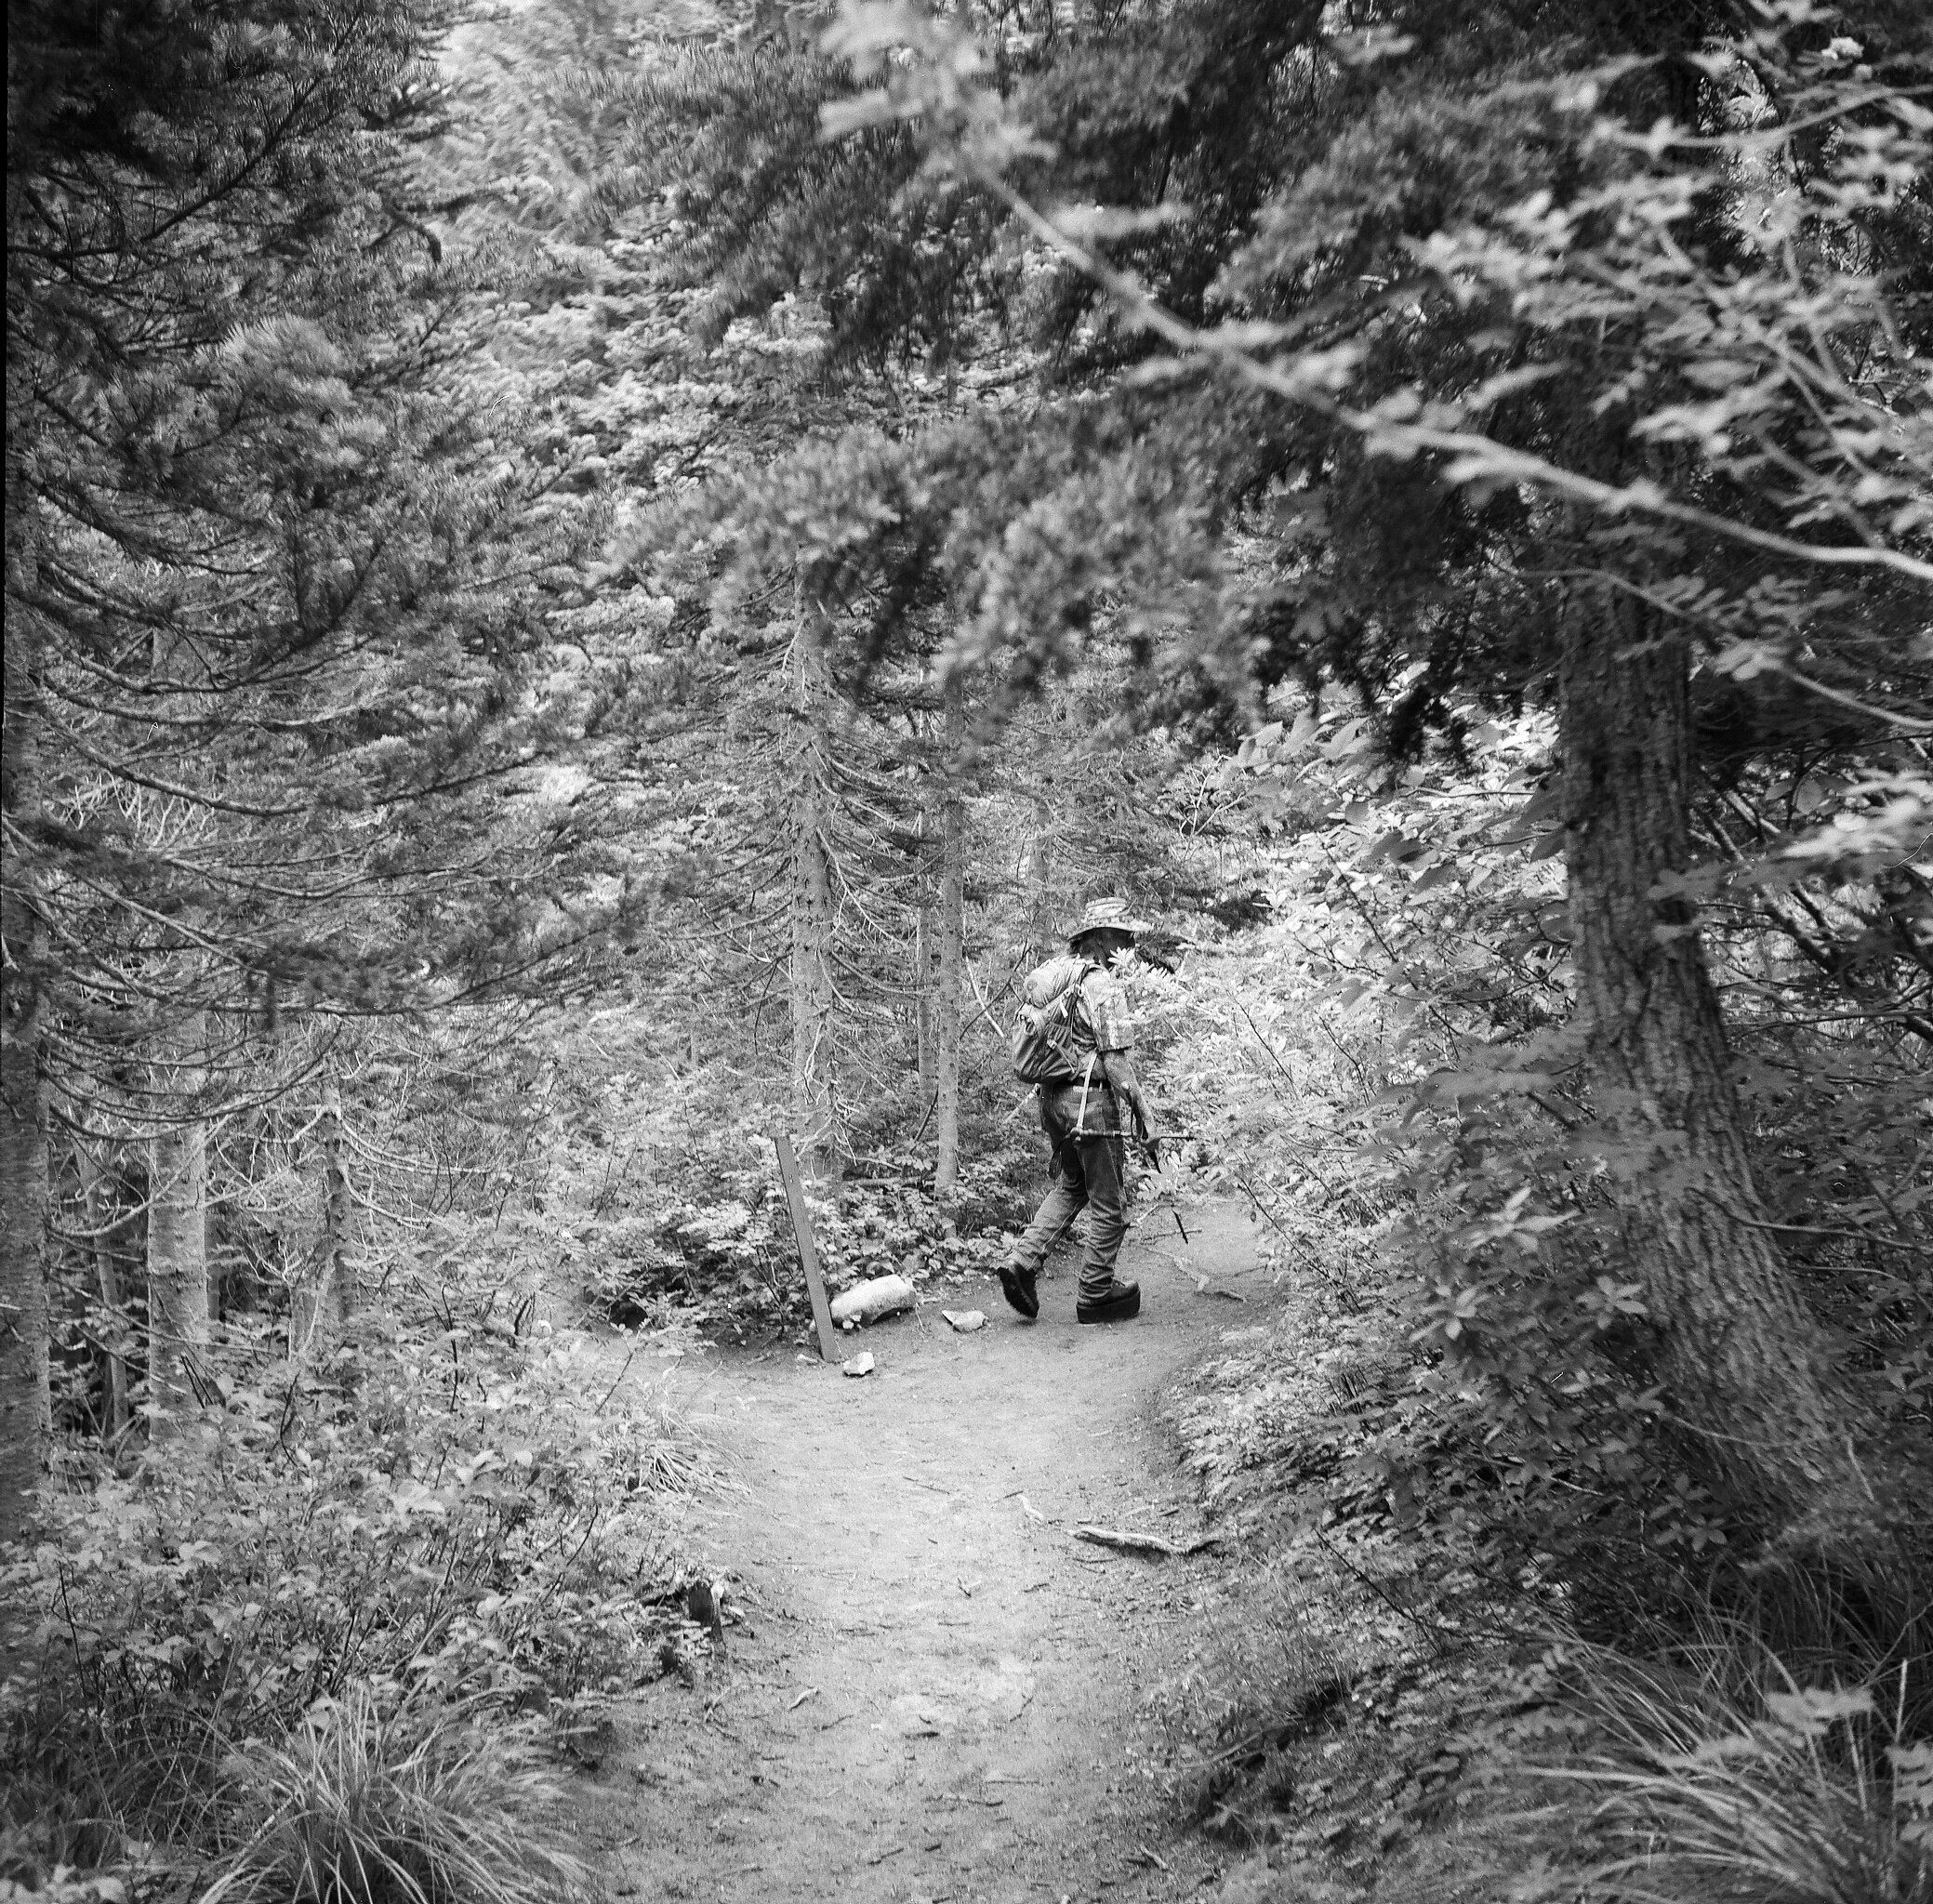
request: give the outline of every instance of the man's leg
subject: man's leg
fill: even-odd
[[[1039,1272],[1051,1249],[1091,1199],[1079,1147],[1075,1142],[1056,1138],[1053,1144],[1053,1161],[1056,1167],[1051,1188],[1012,1253],[1013,1263],[1032,1276]]]
[[[1130,1319],[1139,1313],[1140,1294],[1138,1283],[1121,1283],[1115,1276],[1115,1263],[1126,1229],[1123,1186],[1125,1144],[1119,1135],[1081,1140],[1083,1173],[1089,1193],[1088,1241],[1082,1263],[1076,1319],[1081,1323],[1106,1323]]]
[[[1042,1125],[1051,1144],[1051,1189],[1008,1258],[998,1267],[999,1279],[1008,1304],[1028,1320],[1039,1316],[1037,1276],[1052,1247],[1087,1203],[1087,1191],[1077,1145],[1057,1129],[1047,1105],[1042,1104]]]
[[[1089,1302],[1104,1299],[1114,1281],[1115,1263],[1126,1231],[1123,1186],[1124,1144],[1119,1135],[1084,1137],[1077,1141],[1090,1216],[1079,1279],[1079,1300]]]

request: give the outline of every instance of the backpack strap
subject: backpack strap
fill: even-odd
[[[1083,1130],[1086,1110],[1094,1067],[1099,1054],[1097,1050],[1090,1053],[1082,1083],[1082,1092],[1075,1128],[1077,1135]]]
[[[1085,1116],[1099,1051],[1098,1044],[1090,1051],[1082,1080],[1082,1091],[1075,1129],[1077,1135],[1084,1130]],[[1086,1008],[1081,989],[1089,973],[1103,969],[1092,959],[1084,959],[1081,971],[1067,989],[1071,996],[1067,1010],[1070,1014],[1075,1004],[1079,1004],[1085,1013]],[[1089,1028],[1092,1036],[1094,1029],[1090,1016]]]

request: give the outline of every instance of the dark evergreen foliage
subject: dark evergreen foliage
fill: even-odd
[[[513,416],[452,396],[468,288],[420,221],[409,142],[435,129],[441,85],[425,58],[443,20],[419,7],[266,6],[211,8],[17,7],[10,15],[8,494],[28,549],[8,577],[10,641],[38,739],[38,782],[10,813],[11,878],[45,920],[62,1034],[95,1048],[125,1047],[152,1012],[218,1006],[230,1016],[224,1044],[280,1000],[328,998],[358,1011],[405,998],[422,964],[466,972],[500,959],[510,892],[470,819],[428,804],[527,754],[536,732],[511,706],[513,672],[535,628],[536,585],[563,550],[554,530],[533,524],[524,480],[490,440]]]

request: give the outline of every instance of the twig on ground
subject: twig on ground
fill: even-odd
[[[1207,1534],[1188,1542],[1174,1542],[1158,1536],[1130,1533],[1083,1523],[1074,1529],[1075,1538],[1096,1544],[1127,1551],[1150,1553],[1164,1557],[1184,1557],[1224,1544],[1220,1534]]]

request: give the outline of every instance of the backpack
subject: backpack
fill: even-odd
[[[1081,982],[1093,967],[1091,961],[1080,961],[1076,971],[1044,999],[1029,997],[1040,988],[1037,984],[1051,968],[1038,968],[1023,987],[1023,1000],[1010,1036],[1010,1054],[1015,1078],[1026,1084],[1069,1081],[1081,1074],[1068,1036],[1070,1013],[1080,996]]]

